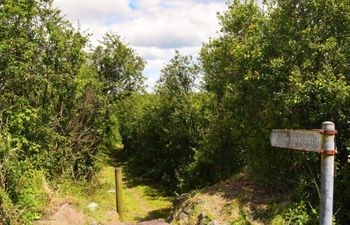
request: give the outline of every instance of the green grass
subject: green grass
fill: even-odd
[[[116,211],[115,194],[115,187],[114,168],[111,166],[105,166],[98,175],[96,181],[91,184],[73,186],[63,185],[60,187],[62,196],[70,198],[77,207],[83,210],[89,221],[94,220],[99,223],[104,222],[113,222],[118,221],[117,217],[114,212]],[[130,222],[132,223],[147,220],[157,219],[160,218],[167,219],[171,213],[172,203],[172,199],[168,197],[163,197],[159,191],[149,185],[139,184],[141,182],[134,182],[134,178],[129,176],[131,175],[125,172],[123,175],[123,190],[125,206],[125,222]],[[89,210],[87,206],[92,202],[98,203],[99,207],[94,211]]]

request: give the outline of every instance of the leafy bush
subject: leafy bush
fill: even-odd
[[[43,174],[35,169],[30,159],[24,158],[24,154],[21,152],[22,142],[26,143],[26,140],[21,140],[14,138],[8,133],[6,131],[2,130],[0,134],[0,169],[0,216],[0,222],[7,224],[29,224],[32,220],[40,218],[48,199],[47,193],[44,192],[42,183],[44,178]]]
[[[200,94],[193,93],[195,79],[198,73],[198,66],[192,62],[191,58],[186,56],[181,56],[177,51],[175,56],[164,68],[157,86],[156,94],[151,94],[141,95],[135,94],[124,100],[120,106],[119,115],[121,126],[121,133],[125,150],[144,176],[153,180],[161,182],[168,191],[182,191],[188,189],[188,179],[190,165],[199,147],[199,143],[201,132],[199,123],[201,103],[199,102],[202,98]]]
[[[318,222],[318,217],[317,219],[318,214],[316,210],[311,207],[306,202],[302,201],[298,202],[300,203],[294,203],[287,211],[284,216],[287,224],[292,224],[305,225],[310,224],[310,225],[319,223]]]
[[[117,119],[113,113],[117,99],[111,89],[118,89],[120,96],[123,91],[137,90],[142,83],[143,60],[130,48],[113,35],[107,35],[104,46],[95,48],[99,56],[87,54],[84,49],[88,40],[83,34],[62,17],[59,10],[53,8],[51,0],[6,0],[0,2],[0,168],[0,223],[9,224],[26,224],[40,217],[47,199],[43,191],[41,182],[43,177],[53,182],[59,182],[65,179],[75,182],[81,180],[90,180],[100,167],[103,154],[114,148],[119,139]],[[124,72],[121,77],[113,71],[101,71],[101,66],[108,65],[110,59],[116,60],[111,63],[120,62],[118,71]],[[129,79],[127,86],[121,85]]]
[[[349,22],[350,5],[348,1],[339,1],[335,3],[321,0],[307,1],[278,0],[272,1],[262,9],[253,1],[240,2],[236,1],[228,4],[228,10],[219,16],[222,28],[220,37],[211,40],[203,46],[201,53],[206,89],[215,94],[219,107],[223,109],[226,115],[231,114],[230,124],[223,131],[241,134],[235,147],[237,152],[243,152],[250,171],[273,187],[282,185],[287,186],[290,180],[296,183],[304,182],[313,185],[304,187],[303,192],[311,192],[310,201],[314,208],[318,208],[317,188],[314,183],[319,180],[319,156],[315,154],[303,154],[291,151],[271,148],[268,138],[272,128],[297,128],[311,129],[320,128],[322,122],[329,120],[334,121],[339,132],[337,136],[337,164],[335,206],[338,211],[337,217],[342,224],[347,224],[350,219],[347,215],[349,199],[345,199],[342,193],[346,189],[348,169],[347,155],[349,154],[349,125],[348,121],[350,97],[349,44]],[[217,142],[228,148],[225,138],[218,138]]]

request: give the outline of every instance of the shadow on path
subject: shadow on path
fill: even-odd
[[[149,180],[145,179],[136,172],[121,153],[117,153],[110,156],[108,164],[113,168],[122,166],[123,170],[124,196],[126,204],[126,213],[130,220],[136,222],[147,221],[152,220],[163,219],[167,220],[172,213],[172,197],[168,196],[162,191],[158,185],[153,183]]]

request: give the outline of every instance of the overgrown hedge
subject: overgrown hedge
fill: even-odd
[[[119,37],[109,33],[98,47],[92,50],[93,56],[84,51],[87,46],[88,38],[62,17],[59,10],[52,7],[52,1],[40,0],[0,0],[0,224],[30,224],[34,220],[40,218],[45,210],[45,205],[49,199],[43,187],[46,181],[56,183],[67,179],[74,183],[80,180],[90,180],[99,168],[104,153],[108,150],[113,149],[120,140],[116,117],[112,114],[119,96],[123,96],[125,92],[139,90],[142,83],[143,60],[129,47],[121,42]],[[110,71],[107,76],[104,70]]]
[[[117,35],[107,34],[100,45],[93,49],[91,54],[84,52],[87,39],[80,31],[73,28],[51,5],[51,1],[37,0],[4,0],[0,5],[0,224],[25,224],[40,217],[44,204],[48,199],[43,188],[43,179],[54,181],[68,178],[74,181],[91,178],[97,170],[100,157],[106,149],[114,149],[119,138],[118,125],[123,139],[124,150],[139,173],[145,177],[158,182],[168,191],[178,193],[225,179],[240,171],[245,170],[273,188],[283,189],[293,183],[296,201],[308,217],[298,223],[311,224],[317,220],[315,211],[318,207],[319,156],[315,154],[304,154],[270,147],[269,134],[272,128],[320,128],[322,121],[333,120],[338,130],[337,141],[338,152],[337,156],[335,206],[337,224],[348,224],[350,220],[350,173],[348,159],[350,148],[349,136],[350,92],[350,2],[342,0],[336,2],[324,0],[283,0],[271,1],[262,7],[253,1],[228,3],[228,9],[219,15],[221,26],[220,35],[204,44],[201,50],[199,63],[177,52],[161,72],[161,77],[153,94],[142,94],[144,61],[130,47],[123,44]],[[198,85],[198,78],[203,75],[202,85]]]
[[[349,223],[349,166],[347,157],[349,153],[350,78],[350,35],[350,4],[347,0],[334,2],[320,0],[304,1],[278,0],[273,1],[262,9],[252,1],[242,4],[237,1],[230,4],[228,10],[220,15],[222,29],[221,36],[205,44],[201,52],[207,90],[216,94],[220,106],[231,113],[232,118],[239,122],[239,127],[242,137],[240,146],[246,149],[247,164],[252,173],[274,186],[285,185],[292,179],[303,190],[298,193],[298,199],[308,200],[314,208],[318,209],[318,197],[320,166],[320,157],[316,154],[302,154],[270,147],[269,134],[272,128],[297,128],[314,129],[320,128],[322,121],[334,121],[338,130],[337,141],[338,152],[337,157],[335,207],[337,222],[344,224]]]
[[[182,191],[227,178],[238,171],[245,170],[273,188],[293,191],[285,188],[293,185],[295,194],[294,202],[303,202],[303,209],[309,217],[300,223],[309,224],[315,223],[319,200],[320,156],[316,154],[305,154],[293,151],[272,148],[268,139],[272,128],[290,128],[317,129],[321,127],[322,121],[334,121],[338,130],[337,141],[338,153],[336,157],[337,161],[335,191],[335,212],[336,222],[340,224],[348,224],[350,220],[349,210],[350,192],[348,187],[350,182],[348,157],[350,148],[349,142],[350,88],[350,3],[346,1],[336,1],[317,0],[307,1],[279,0],[271,1],[262,7],[252,1],[228,3],[228,10],[220,14],[221,28],[220,35],[204,44],[200,53],[200,62],[204,76],[203,89],[187,89],[180,80],[190,80],[196,77],[191,63],[183,63],[177,54],[164,68],[156,94],[134,97],[124,104],[121,131],[126,150],[134,161],[142,168],[141,172],[148,175],[157,181],[162,181],[167,190]]]

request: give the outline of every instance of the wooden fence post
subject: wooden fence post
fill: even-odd
[[[122,169],[121,167],[117,167],[116,169],[115,167],[115,175],[116,193],[116,208],[119,215],[120,221],[124,221],[124,202],[122,186],[123,186],[122,179]]]

